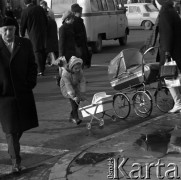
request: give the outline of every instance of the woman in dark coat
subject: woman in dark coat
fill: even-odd
[[[83,65],[88,68],[91,66],[91,55],[88,49],[87,40],[87,35],[85,26],[82,17],[81,19],[82,13],[82,7],[79,6],[79,4],[73,4],[71,7],[71,11],[73,12],[75,17],[74,18],[74,22],[73,22],[75,37],[76,46],[80,53],[79,56],[82,60],[83,58]]]
[[[175,10],[173,6],[173,2],[170,0],[156,0],[155,2],[158,9],[160,9],[158,25],[160,39],[159,40],[159,49],[160,61],[160,65],[163,65],[167,59],[173,58],[176,62],[179,69],[180,71],[181,69],[181,20],[178,14]],[[171,87],[173,88],[169,88],[169,90],[173,98],[175,104],[174,105],[173,109],[170,110],[169,113],[173,113],[180,112],[181,110],[181,96],[180,92],[179,87]]]
[[[59,57],[65,56],[67,62],[67,64],[72,56],[76,56],[75,41],[75,35],[73,27],[73,23],[72,25],[74,19],[72,18],[74,18],[73,14],[69,11],[68,11],[63,14],[62,21],[63,24],[62,25],[59,29]]]
[[[21,161],[20,152],[20,147],[19,140],[23,132],[30,129],[38,126],[38,121],[36,108],[33,94],[32,89],[36,86],[37,70],[37,66],[35,62],[35,59],[31,42],[27,39],[14,36],[15,28],[14,20],[5,16],[2,21],[0,25],[1,29],[0,42],[0,120],[3,130],[6,135],[8,146],[8,151],[10,155],[13,165],[12,171],[15,172],[20,171],[20,165]]]
[[[155,4],[160,11],[152,33],[150,37],[147,41],[145,46],[147,50],[148,47],[155,46],[156,43],[159,42],[159,50],[156,59],[157,62],[160,62],[160,66],[164,64],[167,58],[168,59],[173,58],[176,62],[179,69],[181,72],[181,20],[178,14],[174,9],[172,0],[155,0]],[[175,113],[181,111],[181,96],[180,92],[179,87],[175,87],[173,88],[169,88],[169,90],[174,100],[174,105],[173,109],[170,110],[169,113]],[[144,49],[143,47],[142,50]]]

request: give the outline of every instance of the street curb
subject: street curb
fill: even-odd
[[[120,132],[118,132],[100,139],[89,143],[85,145],[81,146],[79,151],[74,151],[76,152],[69,153],[62,157],[58,161],[51,169],[50,175],[49,176],[49,180],[53,180],[57,179],[62,180],[67,180],[66,175],[67,169],[70,163],[77,157],[85,151],[90,148],[98,144],[105,142],[109,140],[117,137],[123,134],[141,127],[146,125],[163,118],[167,116],[168,116],[168,114],[164,114],[164,115],[159,116],[151,119],[145,122],[139,124],[130,128],[128,128]]]

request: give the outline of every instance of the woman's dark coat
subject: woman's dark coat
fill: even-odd
[[[47,24],[48,22],[47,17],[42,7],[40,6],[34,5],[32,4],[30,5],[22,11],[21,18],[20,29],[20,33],[23,38],[25,35],[26,29],[28,34],[28,35],[33,45],[33,48],[35,52],[40,50],[44,50],[46,48],[47,34]]]
[[[9,51],[4,43],[0,35],[0,120],[2,128],[5,133],[9,133],[22,132],[38,126],[38,121],[35,103],[33,94],[32,89],[36,86],[37,70],[37,65],[36,65],[31,42],[27,39],[18,37],[15,37],[13,53],[11,55]]]
[[[73,26],[74,25],[65,23],[59,28],[59,56],[65,56],[65,57],[68,63],[69,61],[69,60],[72,56],[76,56],[75,41],[75,36]]]
[[[179,69],[181,70],[181,20],[178,14],[175,10],[172,4],[167,4],[163,6],[162,7],[159,14],[159,21],[158,25],[160,38],[160,64],[164,64],[165,60],[165,52],[170,52],[171,56],[177,63]]]
[[[87,42],[87,38],[86,29],[82,18],[80,17],[76,17],[75,15],[73,24],[74,28],[75,38],[76,46],[81,49],[81,53],[80,58],[82,58],[84,63],[84,65],[86,65],[90,66],[91,62],[90,61],[89,52]]]

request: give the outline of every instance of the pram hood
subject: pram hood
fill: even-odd
[[[138,51],[140,50],[135,48],[131,48],[129,49],[125,49],[120,52],[115,58],[111,60],[109,65],[108,68],[108,77],[110,81],[116,78],[125,72],[127,72],[128,69],[134,66],[137,66],[142,64],[142,54]]]

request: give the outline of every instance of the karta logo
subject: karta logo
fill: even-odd
[[[160,158],[155,162],[157,163],[153,162],[146,163],[140,162],[141,163],[137,162],[132,163],[132,161],[128,158],[123,157],[119,157],[117,158],[109,158],[108,161],[108,173],[107,178],[110,179],[119,179],[119,180],[124,178],[125,179],[152,179],[151,175],[152,176],[155,178],[155,177],[158,179],[180,179],[180,177],[178,174],[178,165],[174,163],[162,163]]]

